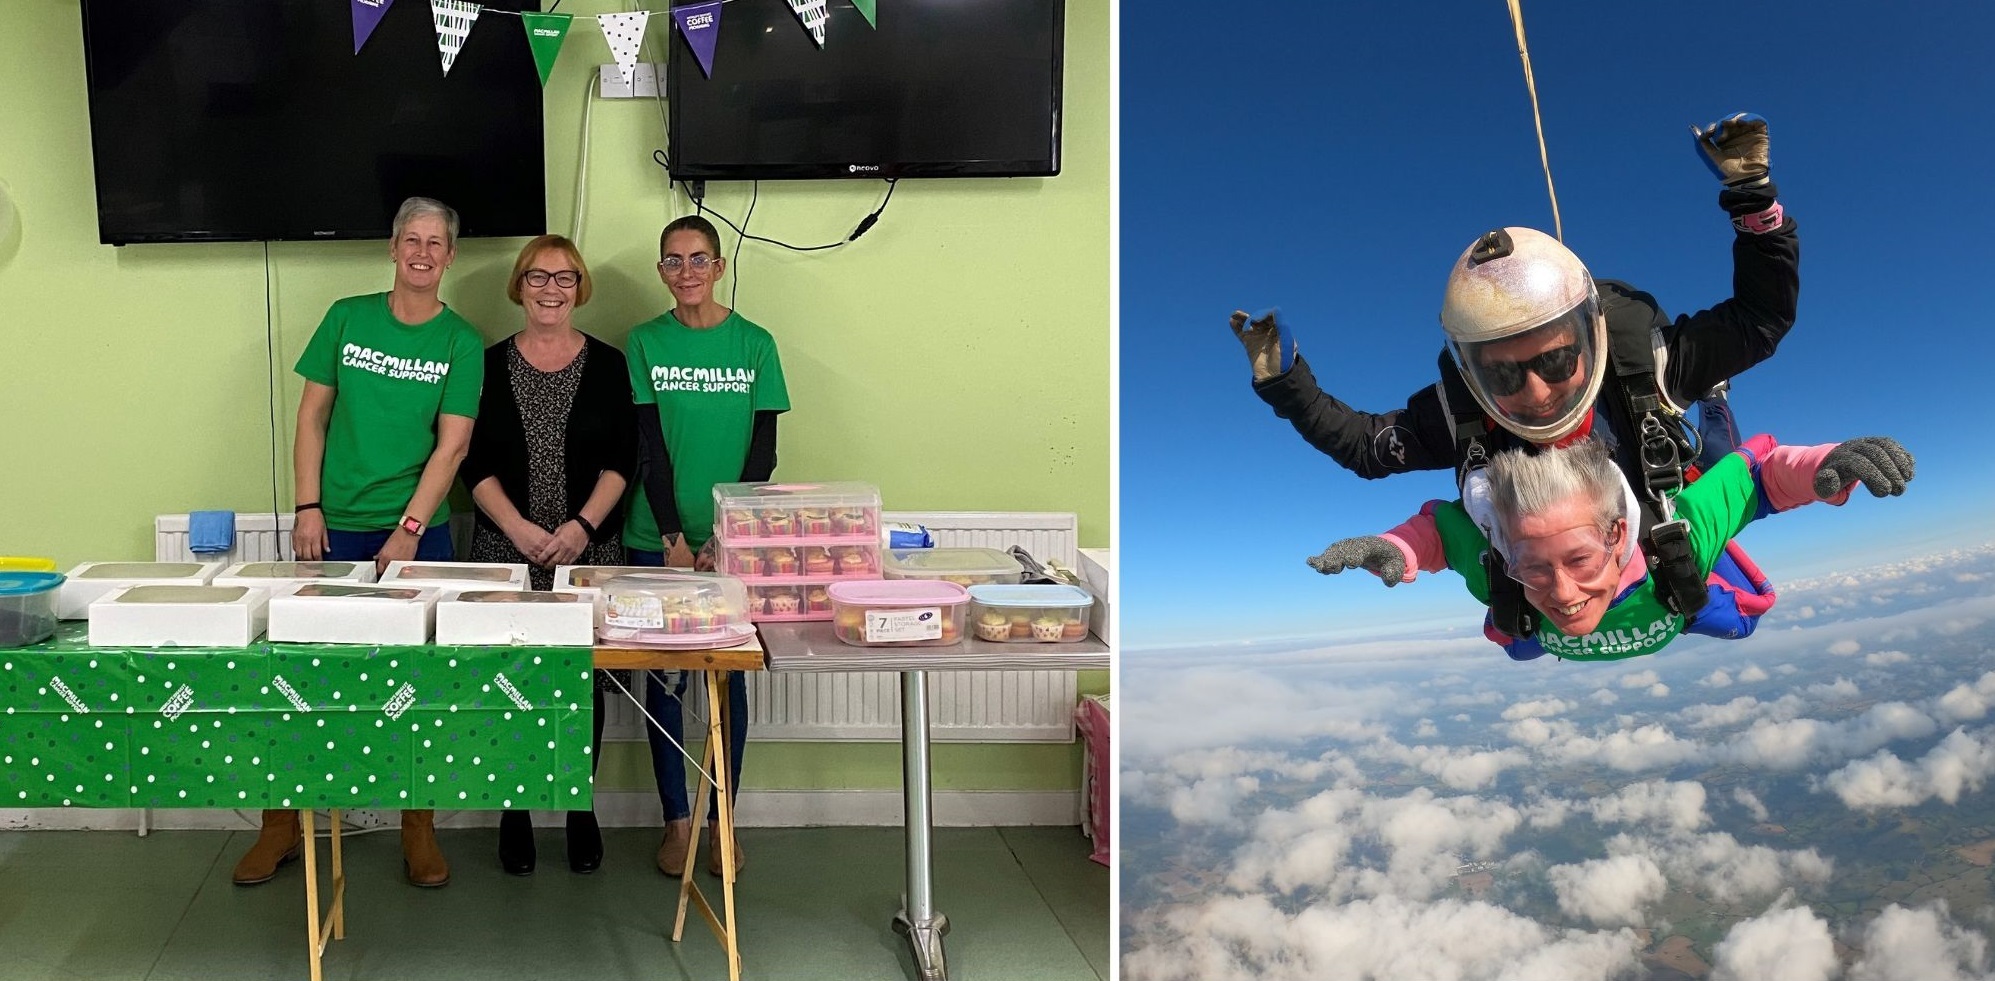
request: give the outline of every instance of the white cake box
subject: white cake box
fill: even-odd
[[[509,590],[467,590],[440,600],[435,610],[435,643],[439,645],[500,645],[589,646],[594,644],[595,605],[590,597],[577,593]]]
[[[269,602],[268,638],[273,642],[415,645],[427,644],[441,590],[329,582],[306,582],[277,587]]]
[[[373,562],[297,561],[293,562],[251,562],[239,563],[224,570],[215,577],[211,584],[219,586],[250,586],[271,589],[296,582],[332,581],[362,584],[375,582],[376,574]]]
[[[208,585],[223,568],[223,563],[171,562],[90,562],[78,566],[67,574],[57,601],[57,618],[65,620],[88,619],[91,604],[122,587],[138,585],[173,585],[196,586]]]
[[[383,585],[431,588],[447,591],[480,590],[525,590],[529,583],[529,565],[522,563],[498,563],[395,561],[390,563],[378,582]]]
[[[254,587],[223,587],[200,585],[134,585],[115,590],[89,605],[88,644],[101,647],[246,647],[266,631],[270,594],[266,589]]]

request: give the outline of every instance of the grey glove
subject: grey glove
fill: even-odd
[[[1737,113],[1703,127],[1691,126],[1698,147],[1711,171],[1729,188],[1745,188],[1768,182],[1769,142],[1766,120],[1756,114]]]
[[[1254,381],[1258,383],[1285,373],[1291,369],[1296,355],[1296,346],[1285,322],[1280,318],[1278,310],[1270,309],[1250,319],[1245,312],[1236,310],[1231,316],[1230,325],[1234,334],[1246,350],[1250,360]]]
[[[1388,587],[1395,586],[1403,580],[1406,569],[1404,553],[1392,542],[1380,536],[1364,536],[1341,540],[1331,545],[1320,554],[1307,559],[1308,566],[1323,574],[1332,575],[1350,569],[1361,568],[1379,575]]]
[[[1902,495],[1914,474],[1915,458],[1894,439],[1887,437],[1861,437],[1838,444],[1826,457],[1815,475],[1814,490],[1819,499],[1830,499],[1859,481],[1876,497]]]

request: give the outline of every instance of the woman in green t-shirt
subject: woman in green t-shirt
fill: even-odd
[[[634,564],[688,567],[713,534],[712,488],[717,483],[770,480],[775,466],[776,416],[790,407],[776,344],[768,332],[717,301],[713,288],[726,271],[716,228],[704,218],[687,215],[668,224],[661,235],[660,277],[674,295],[675,309],[632,329],[625,348],[639,417],[642,479],[627,511],[624,540]],[[671,691],[656,673],[647,682],[646,708],[661,726],[647,730],[667,829],[657,857],[660,870],[675,877],[683,868],[692,830],[684,761],[677,746],[684,746],[680,696],[686,691],[684,674]],[[735,671],[728,676],[729,788],[737,792],[748,717],[744,675]],[[709,848],[710,870],[719,875],[719,848]],[[737,872],[743,863],[739,847],[734,850]]]
[[[452,560],[446,494],[467,451],[482,388],[483,344],[478,331],[439,300],[437,287],[454,259],[458,214],[441,202],[419,197],[405,200],[394,218],[391,252],[395,272],[391,291],[335,300],[294,369],[305,379],[294,440],[295,517],[293,543],[298,560],[374,561],[380,570],[393,560]],[[260,837],[235,868],[234,882],[246,886],[268,881],[280,865],[298,856],[302,842],[296,810],[265,810]],[[401,828],[407,877],[414,885],[446,885],[450,869],[434,839],[431,810],[404,810]]]

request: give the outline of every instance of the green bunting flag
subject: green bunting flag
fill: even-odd
[[[527,12],[520,13],[542,85],[546,85],[573,18],[570,14]]]
[[[875,12],[876,0],[853,0],[853,5],[865,18],[870,26],[877,28]]]

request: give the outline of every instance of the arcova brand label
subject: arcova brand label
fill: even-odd
[[[942,634],[942,609],[930,607],[888,611],[867,611],[865,615],[865,639],[870,642],[920,641],[941,639]]]

